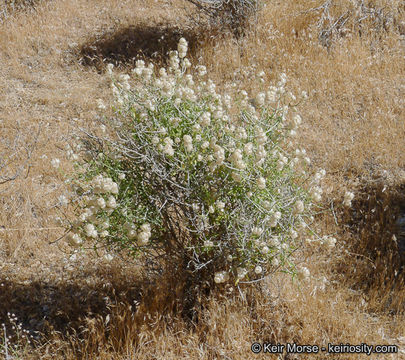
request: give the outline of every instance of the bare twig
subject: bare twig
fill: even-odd
[[[35,148],[36,147],[41,129],[41,123],[34,134],[33,139],[30,143],[27,138],[30,134],[31,137],[31,128],[25,135],[19,130],[13,141],[11,145],[7,144],[7,140],[1,140],[6,150],[2,153],[0,153],[0,185],[7,183],[16,179],[20,176],[25,169],[27,169],[27,176],[30,168],[30,161]],[[1,171],[6,171],[16,160],[21,153],[21,152],[25,152],[24,157],[25,159],[22,164],[18,165],[11,175],[6,174],[1,176]]]

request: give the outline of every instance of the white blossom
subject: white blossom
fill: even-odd
[[[263,106],[265,103],[266,94],[264,93],[259,93],[256,97],[256,101],[259,106]]]
[[[204,247],[209,247],[207,248],[212,247],[214,246],[212,245],[214,245],[212,241],[208,240],[207,240],[205,241],[204,242]]]
[[[202,65],[198,65],[196,68],[198,75],[198,76],[202,77],[202,76],[206,75],[207,71],[206,67]]]
[[[277,91],[275,87],[270,87],[266,94],[268,102],[271,103],[272,103],[276,102],[277,98]]]
[[[113,70],[114,66],[112,63],[108,63],[110,64],[107,64],[107,70],[110,75],[111,75]]]
[[[270,210],[271,206],[271,204],[268,200],[264,200],[262,204],[262,205],[266,210]]]
[[[106,207],[106,203],[104,199],[105,198],[99,197],[101,198],[98,198],[96,202],[97,206],[101,209],[104,209]]]
[[[246,276],[248,272],[245,268],[239,267],[237,269],[237,275],[238,279],[242,279]]]
[[[109,254],[105,254],[107,255],[104,255],[105,260],[110,262],[111,261],[112,261],[114,257],[112,256],[114,255]]]
[[[278,237],[276,236],[271,236],[269,240],[269,245],[275,248],[278,248],[280,246],[280,242]]]
[[[269,253],[270,249],[269,250],[268,246],[263,246],[261,250],[261,252],[265,255]]]
[[[278,223],[278,222],[281,218],[281,214],[280,212],[276,212],[272,214],[269,221],[269,226],[272,227],[276,227]]]
[[[258,127],[256,130],[256,140],[259,145],[262,145],[266,143],[267,139],[267,137],[264,131],[261,127]]]
[[[102,99],[97,99],[96,101],[98,109],[103,110],[107,109],[106,108],[106,105],[104,103]]]
[[[119,190],[118,184],[114,182],[112,182],[111,187],[110,193],[111,192],[113,194],[118,194]]]
[[[109,208],[114,209],[118,206],[117,205],[115,197],[111,195],[107,200],[106,205]]]
[[[263,271],[262,267],[259,265],[258,264],[255,268],[255,270],[254,270],[257,275],[258,273],[258,275],[262,273]]]
[[[187,69],[191,67],[192,65],[189,59],[185,58],[183,60],[183,66]]]
[[[260,227],[253,227],[252,230],[252,234],[258,236],[259,236],[263,233],[263,229]]]
[[[51,163],[52,167],[57,168],[55,169],[59,168],[60,164],[60,160],[57,158],[55,158],[51,160]]]
[[[300,200],[298,200],[294,205],[293,210],[293,214],[296,215],[302,213],[304,210],[304,203]]]
[[[217,200],[216,203],[216,207],[219,209],[217,210],[223,211],[225,208],[225,203],[221,201]]]
[[[351,203],[354,197],[354,194],[352,192],[348,191],[346,191],[344,197],[343,205],[347,207],[351,207],[352,204]]]
[[[259,177],[256,182],[257,185],[259,189],[265,189],[266,187],[266,179],[265,181],[264,177]]]
[[[216,272],[214,275],[214,282],[218,284],[223,283],[229,280],[229,274],[227,272],[223,271],[219,272]]]
[[[141,229],[142,231],[150,234],[151,232],[151,227],[149,223],[143,223],[145,224],[141,225]]]
[[[84,242],[78,234],[71,234],[69,237],[69,244],[74,247],[76,247],[82,244]]]
[[[68,198],[67,200],[66,196],[62,195],[60,195],[58,199],[61,206],[65,206],[68,205]]]
[[[136,237],[138,242],[138,245],[143,246],[147,244],[148,243],[151,236],[151,235],[150,231],[142,231],[138,233]]]
[[[189,152],[191,152],[193,150],[192,137],[189,135],[184,135],[183,137],[184,145],[185,149]]]
[[[171,156],[175,155],[174,154],[174,150],[171,144],[170,143],[166,143],[163,148],[163,152],[168,155]]]
[[[90,223],[87,223],[84,228],[85,232],[88,237],[96,238],[98,235],[94,225]]]
[[[251,155],[253,152],[253,145],[250,141],[248,144],[247,142],[244,146],[244,151],[246,155]]]
[[[179,41],[178,46],[178,54],[180,58],[185,58],[185,57],[187,53],[188,46],[187,41],[183,38],[182,37]]]
[[[211,120],[211,114],[208,112],[204,112],[201,117],[200,120],[200,125],[203,126],[208,126],[210,124]]]
[[[300,115],[298,114],[296,114],[293,118],[293,124],[296,128],[297,127],[302,123],[302,119]]]

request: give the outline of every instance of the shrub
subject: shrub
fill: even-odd
[[[203,284],[226,283],[255,282],[277,269],[296,274],[291,256],[298,247],[311,217],[312,199],[320,200],[322,190],[318,185],[323,175],[320,170],[311,181],[305,169],[310,162],[303,149],[290,154],[286,149],[302,118],[297,113],[288,120],[289,107],[281,105],[283,100],[295,100],[294,96],[285,91],[286,75],[282,74],[277,86],[271,86],[253,99],[249,99],[245,91],[235,91],[229,94],[219,94],[214,83],[207,76],[205,67],[201,65],[192,68],[186,56],[187,42],[181,38],[177,51],[170,52],[170,66],[155,72],[153,65],[139,60],[133,72],[136,81],[132,82],[129,75],[122,75],[114,79],[112,64],[108,68],[112,77],[115,117],[104,120],[99,130],[87,133],[81,137],[87,155],[79,165],[80,173],[74,182],[77,195],[77,218],[72,225],[69,241],[75,246],[82,246],[95,240],[111,249],[124,249],[134,256],[144,260],[148,271],[160,274],[165,271],[199,289]],[[310,194],[303,189],[305,180],[310,186]],[[308,275],[305,268],[300,274]],[[99,108],[106,108],[100,101]]]
[[[236,37],[239,37],[245,34],[245,31],[253,17],[257,14],[259,4],[259,0],[216,0],[212,1],[196,0],[188,0],[209,16],[212,25],[216,28],[231,30]]]

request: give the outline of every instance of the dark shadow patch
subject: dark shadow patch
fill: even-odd
[[[401,313],[405,311],[405,293],[404,289],[405,277],[405,184],[391,186],[381,181],[377,181],[371,184],[364,184],[356,193],[352,208],[345,210],[342,221],[350,239],[349,248],[352,257],[349,264],[342,264],[341,270],[346,273],[346,277],[351,284],[351,288],[362,291],[374,299],[374,304],[379,303],[379,309],[375,308],[372,310],[382,310],[394,313]]]
[[[207,38],[206,32],[202,29],[184,29],[167,25],[156,25],[152,26],[144,25],[137,25],[117,30],[113,33],[105,34],[100,37],[94,37],[82,45],[79,50],[80,64],[87,66],[92,66],[96,67],[98,71],[102,71],[109,62],[118,67],[123,66],[133,66],[138,59],[148,60],[152,60],[155,64],[166,65],[169,51],[176,50],[179,39],[183,37],[187,40],[189,45],[188,56],[189,58],[194,56],[198,48]]]
[[[119,262],[115,264],[90,265],[78,268],[66,275],[62,269],[57,270],[60,280],[47,280],[45,275],[38,279],[21,281],[7,273],[0,273],[0,349],[5,327],[9,344],[16,344],[20,347],[28,346],[27,340],[33,338],[35,346],[30,350],[34,351],[46,348],[53,354],[57,354],[64,358],[72,358],[66,355],[73,353],[75,359],[99,358],[98,352],[111,346],[114,352],[125,350],[129,342],[134,349],[140,342],[140,332],[158,327],[165,319],[177,318],[193,329],[193,322],[201,311],[206,300],[196,299],[191,286],[181,278],[176,278],[171,274],[160,276],[149,276],[137,267]]]
[[[393,252],[392,266],[398,271],[404,270],[405,262],[405,231],[403,221],[405,214],[405,184],[393,187],[382,183],[366,186],[361,189],[359,198],[353,202],[353,207],[349,214],[349,220],[348,224],[351,229],[357,231],[361,234],[361,238],[366,241],[361,241],[361,245],[371,256],[373,251],[377,252],[378,257],[385,257],[389,253]]]
[[[135,311],[134,304],[142,298],[142,282],[127,274],[124,278],[104,271],[104,275],[99,269],[94,274],[91,270],[70,275],[68,280],[53,281],[39,280],[20,282],[9,277],[0,278],[0,324],[5,323],[9,336],[17,336],[10,320],[10,315],[14,314],[17,320],[16,322],[39,342],[46,341],[47,337],[56,331],[64,336],[73,333],[79,333],[85,323],[85,319],[104,317],[111,313],[111,309],[121,303],[132,304]]]

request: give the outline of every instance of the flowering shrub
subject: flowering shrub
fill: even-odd
[[[228,94],[218,94],[215,84],[207,77],[206,67],[200,65],[193,68],[187,58],[187,42],[181,38],[177,51],[170,52],[170,67],[155,71],[153,64],[146,65],[139,59],[133,72],[134,83],[128,74],[114,79],[112,64],[108,68],[112,78],[112,89],[115,100],[115,116],[100,127],[100,132],[89,133],[82,139],[87,151],[84,161],[80,163],[81,173],[75,182],[75,190],[79,197],[77,203],[77,218],[73,224],[69,239],[72,246],[83,246],[91,240],[96,240],[113,249],[128,249],[133,256],[145,255],[150,269],[161,269],[165,266],[176,274],[192,277],[195,282],[233,283],[255,281],[278,269],[295,272],[291,257],[306,231],[313,199],[319,201],[323,192],[319,185],[325,171],[319,171],[311,180],[305,169],[310,162],[304,149],[287,152],[289,136],[293,136],[302,119],[296,114],[288,121],[288,106],[282,106],[282,100],[295,97],[285,91],[286,77],[283,73],[278,84],[250,99],[245,91]],[[308,192],[301,186],[306,181]],[[99,108],[106,106],[100,102]]]

